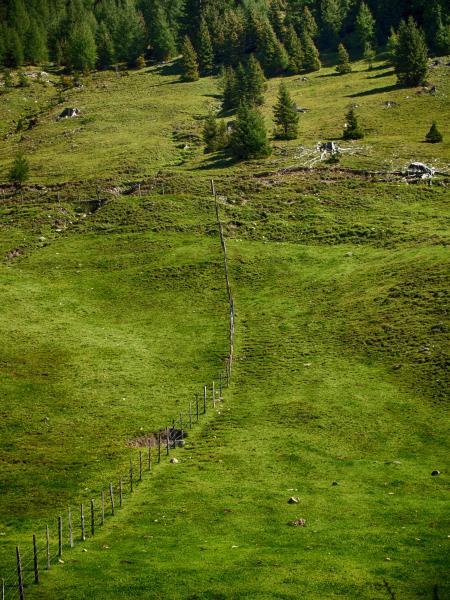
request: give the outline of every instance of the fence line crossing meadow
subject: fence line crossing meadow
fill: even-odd
[[[170,457],[171,450],[185,445],[186,429],[193,429],[201,417],[208,414],[209,398],[211,408],[215,409],[217,403],[223,402],[223,388],[229,386],[231,379],[234,354],[235,308],[229,276],[227,251],[214,180],[211,180],[211,190],[214,200],[217,223],[223,255],[226,286],[229,309],[229,345],[224,372],[219,374],[218,390],[214,380],[209,390],[206,384],[203,388],[203,406],[201,407],[200,394],[196,393],[194,402],[190,401],[186,412],[180,411],[177,419],[173,419],[172,424],[162,429],[147,439],[147,468],[144,468],[144,454],[141,448],[138,452],[137,463],[131,448],[128,473],[128,490],[123,489],[127,478],[121,474],[117,479],[117,487],[113,481],[109,481],[106,490],[109,497],[109,508],[105,507],[105,489],[101,490],[99,506],[93,497],[86,503],[79,503],[78,519],[69,506],[66,518],[61,514],[51,524],[46,523],[40,532],[32,534],[30,544],[25,552],[18,544],[15,548],[15,558],[16,568],[8,573],[7,577],[1,578],[1,600],[17,599],[24,600],[27,588],[40,583],[44,572],[59,564],[63,564],[65,552],[93,537],[109,518],[113,518],[123,508],[126,495],[131,495],[146,473],[152,473],[155,467],[151,449],[156,451],[156,466],[162,462],[162,449],[165,445],[166,456]],[[117,507],[116,498],[117,494],[119,499]]]

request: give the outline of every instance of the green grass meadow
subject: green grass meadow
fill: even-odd
[[[15,547],[19,543],[24,557],[26,599],[171,599],[175,600],[306,599],[414,600],[449,597],[448,426],[448,287],[449,200],[447,183],[408,185],[400,180],[385,182],[331,168],[297,172],[279,171],[288,166],[306,166],[304,148],[312,149],[318,140],[339,138],[347,105],[354,102],[367,133],[358,152],[342,156],[343,167],[392,171],[420,159],[445,171],[449,165],[448,68],[440,65],[430,73],[437,96],[397,88],[390,69],[378,63],[372,72],[357,62],[354,73],[338,78],[331,67],[311,75],[286,79],[297,103],[311,109],[301,116],[301,140],[275,145],[274,155],[266,161],[235,165],[221,155],[204,155],[200,141],[202,115],[219,104],[217,80],[211,77],[192,84],[180,84],[174,64],[130,72],[128,77],[105,72],[84,78],[84,87],[67,91],[64,105],[55,105],[56,87],[37,84],[1,95],[0,126],[4,136],[32,101],[41,111],[36,128],[9,136],[0,146],[0,168],[3,178],[17,149],[24,149],[31,162],[31,183],[18,194],[6,186],[0,201],[0,375],[1,413],[0,578],[6,578],[6,599],[16,598]],[[189,431],[185,446],[170,453],[180,461],[172,465],[165,454],[130,494],[127,480],[131,441],[157,431],[171,423],[223,371],[228,350],[229,316],[221,248],[209,178],[215,179],[236,309],[236,343],[233,376],[222,401]],[[116,515],[100,525],[100,494],[112,480],[116,491]],[[41,574],[40,585],[32,584],[32,533],[37,534]],[[423,138],[435,118],[447,141],[437,145],[423,144]],[[55,117],[65,105],[82,108],[81,118],[56,123]],[[270,80],[264,109],[268,124],[279,80]],[[57,560],[57,515],[64,516],[63,560]],[[45,524],[50,526],[52,567],[45,570]],[[75,545],[68,547],[67,508],[73,512]],[[117,477],[125,477],[124,507],[117,508]],[[81,541],[79,504],[85,505],[87,540]],[[90,535],[89,499],[95,499],[96,533]],[[305,519],[304,528],[289,525],[295,519]],[[290,496],[299,496],[299,504],[288,504]],[[132,451],[136,475],[138,450]],[[130,184],[142,181],[141,193]],[[386,109],[387,99],[399,104]]]

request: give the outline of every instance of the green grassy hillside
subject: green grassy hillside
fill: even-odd
[[[355,73],[337,78],[330,67],[315,75],[287,80],[297,102],[311,109],[301,117],[302,139],[277,146],[270,160],[236,165],[219,155],[205,156],[197,137],[209,104],[218,105],[216,79],[181,85],[173,66],[136,71],[123,78],[105,72],[85,79],[83,88],[69,90],[64,104],[82,107],[82,118],[56,123],[61,105],[45,108],[57,89],[40,85],[2,95],[0,126],[5,134],[24,111],[23,97],[44,109],[34,130],[9,136],[0,149],[0,167],[5,174],[16,149],[23,148],[30,157],[33,183],[18,194],[6,186],[0,201],[0,284],[2,291],[0,368],[1,424],[0,577],[7,578],[7,598],[15,596],[14,545],[19,542],[26,558],[26,598],[171,598],[178,599],[303,598],[414,599],[448,596],[448,515],[445,504],[448,473],[448,188],[444,185],[413,185],[327,168],[289,173],[283,167],[309,165],[317,140],[339,137],[347,104],[356,102],[368,134],[359,151],[343,155],[342,166],[369,169],[398,169],[414,158],[448,169],[448,144],[429,145],[421,142],[433,117],[449,140],[446,66],[433,71],[437,96],[392,87],[395,79],[385,67],[366,72],[360,64]],[[174,465],[165,456],[113,518],[81,544],[78,503],[97,499],[110,481],[128,472],[129,441],[162,428],[222,372],[228,349],[228,309],[221,250],[209,184],[210,176],[215,178],[229,254],[229,265],[236,306],[236,356],[232,382],[221,403],[190,434]],[[56,553],[56,517],[73,508],[77,542],[71,551],[67,546],[66,521],[63,562],[42,573],[40,585],[31,585],[31,534],[37,533],[43,572],[45,523],[50,523],[53,559]],[[278,81],[271,80],[265,108],[268,123]],[[305,527],[291,527],[290,521],[305,518]],[[382,104],[389,98],[400,106],[388,109]],[[299,496],[299,504],[288,504],[289,496]],[[142,181],[141,195],[132,183]]]
[[[32,180],[41,183],[110,178],[117,182],[142,178],[162,169],[191,169],[224,167],[223,161],[204,156],[201,140],[201,120],[211,108],[220,108],[219,79],[209,77],[194,83],[181,83],[175,64],[129,72],[129,76],[118,77],[112,72],[97,73],[82,80],[82,86],[59,92],[57,76],[51,76],[49,84],[34,82],[29,89],[17,88],[3,95],[0,110],[0,135],[11,134],[0,148],[0,174],[5,177],[13,155],[20,149],[29,156],[32,169]],[[341,138],[347,110],[350,105],[358,105],[357,112],[367,136],[362,143],[344,143],[343,166],[390,170],[403,168],[413,160],[427,162],[449,172],[450,124],[448,106],[449,82],[447,66],[432,67],[429,82],[436,86],[436,95],[425,93],[422,88],[405,89],[397,87],[393,70],[378,62],[371,72],[364,63],[355,63],[353,74],[338,76],[332,66],[303,78],[299,76],[284,78],[298,106],[309,110],[301,115],[299,139],[285,144],[278,143],[275,155],[265,164],[275,167],[297,164],[310,164],[312,151],[319,141]],[[269,80],[264,111],[268,128],[273,129],[272,111],[280,78]],[[437,121],[445,142],[436,145],[423,143],[433,119]],[[38,125],[29,131],[14,133],[19,119],[38,112]],[[75,106],[83,112],[80,118],[55,121],[63,107]],[[393,102],[398,105],[387,109],[385,102]]]

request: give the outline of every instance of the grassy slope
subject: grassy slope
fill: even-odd
[[[212,230],[214,215],[207,203],[192,202],[192,211],[186,210],[186,200],[164,197],[161,203],[150,197],[133,206],[132,200],[116,200],[91,217],[76,223],[59,238],[49,239],[23,257],[1,265],[2,308],[1,325],[3,336],[0,375],[3,402],[1,432],[2,455],[1,474],[2,486],[1,531],[14,538],[18,528],[30,528],[29,519],[51,518],[68,503],[76,503],[88,489],[95,496],[111,477],[127,473],[126,441],[164,426],[202,385],[219,374],[226,351],[226,306],[220,248],[214,235],[199,235],[195,229]],[[150,231],[158,222],[155,208],[167,222],[186,229],[185,233]],[[34,208],[26,204],[14,210],[28,214]],[[129,231],[133,222],[138,223],[139,234]],[[8,238],[14,225],[3,229],[3,236]],[[36,234],[33,230],[28,237],[33,240]]]
[[[143,486],[129,508],[98,537],[71,553],[60,571],[52,573],[32,597],[56,596],[98,598],[119,597],[186,598],[387,598],[383,580],[387,580],[399,598],[428,598],[436,582],[444,595],[447,538],[445,508],[445,477],[432,478],[432,468],[448,469],[444,408],[411,387],[407,378],[391,372],[388,363],[349,350],[339,333],[352,334],[354,322],[367,317],[381,319],[376,303],[367,306],[369,297],[384,287],[383,269],[392,261],[392,250],[365,245],[306,246],[287,242],[278,244],[240,239],[228,242],[238,313],[238,354],[233,385],[211,428],[191,440],[186,449],[176,452],[181,464],[163,466]],[[440,248],[396,249],[396,269],[418,258],[442,259]],[[299,517],[307,519],[306,529],[288,528],[287,521]],[[292,494],[301,496],[298,507],[286,504]],[[359,283],[370,276],[370,287],[362,290]],[[349,296],[353,303],[350,320],[348,313]],[[355,259],[346,255],[349,250],[359,253]],[[437,317],[428,305],[427,318]],[[394,325],[403,315],[392,316]]]
[[[212,78],[188,86],[152,70],[118,80],[109,74],[98,75],[81,90],[68,93],[67,104],[83,107],[85,120],[55,123],[56,108],[21,143],[13,136],[0,148],[0,163],[5,170],[19,145],[31,153],[34,183],[110,178],[116,182],[142,177],[169,166],[180,171],[165,187],[179,196],[119,197],[85,220],[75,214],[77,185],[63,190],[61,207],[53,195],[1,206],[0,246],[2,254],[20,245],[26,256],[0,266],[4,308],[0,318],[4,339],[0,375],[9,405],[3,412],[1,532],[8,564],[15,540],[29,544],[30,528],[71,502],[96,494],[125,458],[128,438],[159,427],[205,382],[216,376],[226,349],[226,311],[219,249],[208,202],[205,166],[220,174],[220,192],[228,196],[225,212],[238,311],[238,358],[234,384],[212,428],[193,436],[177,467],[163,466],[95,540],[77,548],[28,595],[45,597],[137,597],[210,598],[253,597],[386,597],[385,577],[402,598],[429,597],[433,583],[443,584],[445,528],[442,504],[445,478],[430,478],[432,468],[446,471],[442,398],[445,390],[445,300],[446,189],[372,184],[338,175],[252,178],[252,172],[297,163],[295,146],[259,165],[224,168],[219,157],[207,157],[187,137],[199,134],[200,124],[193,116],[205,113],[217,86]],[[357,101],[368,133],[363,154],[343,158],[347,166],[383,167],[396,149],[392,166],[399,167],[412,158],[448,165],[448,145],[423,145],[410,113],[425,132],[434,117],[446,135],[444,68],[436,72],[438,96],[430,97],[392,89],[349,98],[394,83],[387,69],[336,77],[327,69],[305,81],[287,79],[298,103],[313,109],[301,117],[305,145],[339,135],[347,103]],[[0,123],[7,129],[12,114],[20,115],[20,89],[5,95]],[[305,516],[308,526],[300,531],[285,524],[292,517]],[[267,117],[276,94],[277,80],[269,82]],[[303,504],[291,508],[285,503],[296,488]],[[401,102],[397,109],[384,109],[384,98]],[[81,195],[96,195],[87,183]]]
[[[3,96],[0,108],[0,133],[12,131],[19,117],[31,112],[30,103],[43,110],[39,125],[30,131],[12,136],[0,146],[0,172],[4,178],[14,154],[19,148],[30,157],[33,181],[46,184],[55,181],[77,181],[87,179],[112,178],[116,181],[142,178],[163,168],[223,167],[223,161],[204,157],[196,140],[201,133],[201,117],[206,115],[209,107],[219,107],[218,82],[215,78],[205,78],[193,84],[180,83],[175,65],[131,72],[129,77],[117,78],[113,73],[98,73],[85,79],[85,86],[66,91],[64,104],[48,109],[48,98],[56,99],[56,88],[36,83],[27,91],[17,88]],[[345,114],[350,104],[359,104],[358,114],[367,135],[357,155],[344,155],[342,165],[369,168],[404,168],[412,159],[429,162],[445,170],[449,170],[450,139],[448,67],[433,68],[429,80],[437,86],[437,95],[417,94],[419,90],[397,88],[392,70],[378,62],[374,71],[367,71],[364,63],[356,63],[352,74],[337,77],[332,67],[308,76],[308,82],[297,76],[285,79],[297,104],[311,110],[301,116],[301,136],[299,141],[277,144],[279,150],[265,165],[279,166],[308,162],[298,149],[299,143],[313,149],[319,140],[341,138]],[[279,79],[271,79],[268,85],[264,110],[268,127],[272,129],[272,108],[275,103]],[[435,145],[422,143],[432,120],[436,120],[444,136],[444,143]],[[83,118],[54,122],[63,106],[76,106],[82,110]],[[388,110],[383,103],[389,100],[397,102],[397,107]]]

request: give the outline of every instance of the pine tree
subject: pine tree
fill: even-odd
[[[281,83],[279,87],[278,101],[274,108],[274,120],[276,124],[276,137],[279,139],[290,140],[298,138],[298,132],[299,116],[297,112],[295,104],[292,99],[285,83]]]
[[[199,78],[199,68],[198,64],[197,55],[190,39],[188,36],[185,36],[183,41],[182,50],[182,77],[184,81],[189,82],[197,81]]]
[[[336,47],[339,38],[339,34],[342,26],[342,9],[339,0],[321,0],[320,5],[321,21],[322,25],[321,30],[321,36],[324,45],[331,48]]]
[[[304,6],[302,15],[301,20],[301,32],[310,35],[311,39],[315,39],[318,33],[318,28],[317,23],[314,17],[308,7],[309,6]]]
[[[236,74],[233,68],[229,66],[224,69],[224,72],[222,82],[223,91],[222,108],[223,111],[227,111],[231,110],[235,108],[239,105],[239,91],[237,81]]]
[[[234,71],[236,79],[236,102],[235,107],[238,107],[240,103],[245,101],[246,96],[247,92],[247,74],[246,70],[242,64],[243,63],[239,63]]]
[[[211,111],[206,118],[204,122],[202,134],[205,145],[205,153],[215,152],[217,149],[217,143],[218,127],[217,120],[215,114]]]
[[[8,177],[9,181],[14,184],[18,187],[22,186],[27,180],[29,176],[29,164],[27,159],[22,153],[18,153],[15,158],[14,162],[9,172]]]
[[[264,102],[264,93],[267,87],[264,73],[259,62],[253,54],[249,58],[245,72],[245,90],[244,94],[246,102],[258,106],[262,105]]]
[[[72,71],[87,72],[95,67],[97,57],[95,40],[91,29],[86,23],[80,22],[75,25],[70,35],[68,47],[68,59],[69,65]]]
[[[113,40],[111,35],[105,23],[103,21],[99,26],[97,33],[97,51],[98,57],[97,64],[99,68],[109,68],[115,61],[115,50]]]
[[[48,54],[46,34],[44,29],[35,19],[31,19],[29,28],[26,35],[25,56],[26,60],[33,64],[39,65],[48,61]]]
[[[285,46],[289,56],[289,64],[288,69],[291,74],[296,74],[300,73],[303,68],[304,59],[302,46],[293,26],[291,24],[287,29],[285,36]]]
[[[152,15],[151,21],[149,24],[150,42],[152,54],[157,60],[166,61],[176,54],[176,44],[175,37],[166,15],[164,8],[158,3],[154,8]]]
[[[427,75],[427,66],[428,52],[423,31],[418,28],[412,17],[409,18],[407,22],[401,21],[398,33],[398,45],[395,57],[395,69],[399,83],[409,86],[414,86],[424,83]]]
[[[375,59],[376,55],[375,51],[370,43],[367,43],[365,47],[363,56],[364,60],[368,63],[369,69],[371,71],[373,67],[373,63]]]
[[[198,56],[201,75],[208,75],[212,72],[214,64],[214,53],[211,38],[207,24],[204,18],[202,17],[200,25],[198,48]]]
[[[24,51],[22,42],[18,33],[15,28],[8,28],[6,35],[6,42],[5,61],[5,65],[11,67],[18,67],[24,64]]]
[[[230,147],[233,157],[238,160],[247,159],[263,158],[271,155],[271,148],[268,141],[267,132],[263,117],[256,107],[251,107],[243,103],[240,107],[238,112],[237,119],[230,141]]]
[[[362,2],[359,9],[356,19],[355,28],[355,33],[358,45],[359,48],[362,54],[365,49],[367,44],[372,44],[375,37],[375,20],[369,8],[365,2]]]
[[[287,69],[289,64],[289,57],[284,47],[277,37],[270,23],[266,19],[261,23],[261,27],[258,33],[258,58],[267,75],[275,75],[281,73]]]
[[[349,55],[346,49],[342,43],[338,47],[339,64],[336,67],[336,71],[340,74],[346,74],[351,72],[352,68],[349,61]]]
[[[446,55],[450,53],[450,15],[448,11],[443,13],[443,8],[438,0],[429,0],[426,4],[423,18],[428,44],[431,50],[438,55]]]
[[[114,12],[114,21],[113,40],[116,53],[116,59],[126,61],[129,66],[135,66],[137,59],[145,52],[146,40],[145,23],[142,14],[137,10],[133,0],[121,0]]]
[[[386,50],[389,64],[395,65],[395,58],[397,53],[398,45],[398,36],[394,29],[391,27],[390,35],[387,42]]]
[[[358,123],[356,115],[353,109],[350,109],[346,116],[346,125],[344,129],[343,135],[343,139],[348,140],[356,140],[364,138],[364,132],[360,127]]]
[[[443,137],[441,133],[438,129],[436,123],[437,122],[433,122],[431,127],[429,131],[426,136],[426,141],[430,143],[439,143],[443,141]]]
[[[205,120],[203,128],[203,137],[205,144],[205,153],[213,152],[225,149],[228,145],[228,134],[226,125],[224,121],[218,121],[214,113],[210,112]]]
[[[308,34],[304,34],[302,40],[302,44],[304,55],[304,61],[303,65],[305,70],[308,72],[318,71],[321,67],[321,63],[318,51],[312,39]]]
[[[282,3],[280,0],[271,0],[269,7],[269,20],[275,33],[280,40],[284,39],[285,28],[284,21],[284,13]]]

